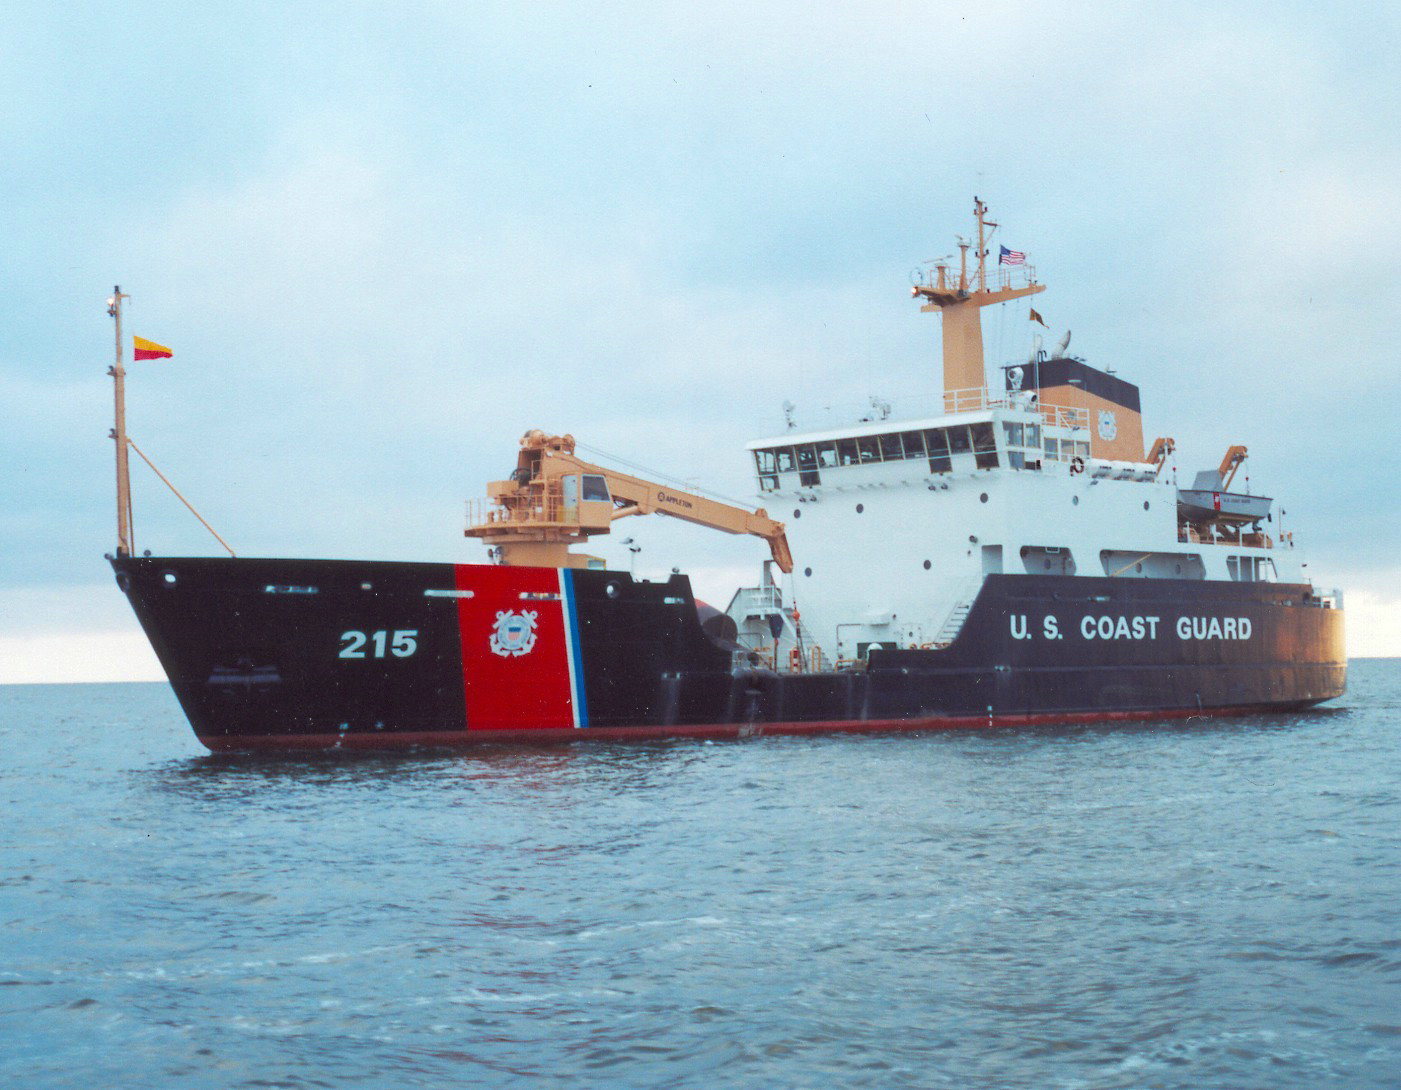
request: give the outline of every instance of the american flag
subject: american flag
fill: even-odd
[[[1026,256],[1023,252],[1011,250],[1005,246],[1000,246],[999,265],[1024,265]]]

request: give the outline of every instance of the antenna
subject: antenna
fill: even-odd
[[[1020,260],[1017,270],[996,268],[990,277],[987,265],[989,232],[998,229],[998,223],[990,220],[985,202],[974,196],[976,237],[956,236],[959,258],[956,281],[944,261],[936,262],[934,282],[914,285],[910,294],[921,302],[921,310],[941,312],[945,412],[956,412],[970,393],[987,390],[980,309],[1045,291],[1045,285],[1037,282],[1033,267]],[[973,269],[969,267],[969,248],[975,248]]]

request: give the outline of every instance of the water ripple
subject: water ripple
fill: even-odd
[[[913,737],[753,739],[729,745],[681,742],[444,754],[252,758],[203,756],[164,686],[1,688],[0,936],[1,1081],[26,1088],[94,1084],[188,1087],[510,1086],[1068,1088],[1237,1086],[1391,1088],[1401,1067],[1401,927],[1401,751],[1393,739],[1401,676],[1396,663],[1357,664],[1359,700],[1323,712],[1258,718]]]

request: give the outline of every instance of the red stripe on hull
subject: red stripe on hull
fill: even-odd
[[[238,738],[199,738],[206,747],[215,752],[325,750],[378,750],[426,748],[463,749],[491,742],[530,744],[587,741],[620,741],[671,738],[696,738],[707,739],[839,733],[884,733],[1131,722],[1279,713],[1290,710],[1274,704],[1214,708],[951,717],[898,720],[833,720],[829,721],[671,726],[494,729],[489,731],[453,731],[257,736]]]
[[[479,565],[456,565],[456,588],[472,594],[457,601],[468,731],[522,730],[536,724],[572,729],[574,721],[566,631],[558,569]]]

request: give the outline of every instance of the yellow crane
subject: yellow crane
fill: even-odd
[[[521,438],[517,466],[508,480],[489,482],[487,503],[471,512],[465,533],[497,549],[501,564],[549,567],[588,567],[596,558],[570,552],[570,548],[596,534],[607,534],[616,519],[643,514],[662,514],[731,534],[750,534],[768,541],[774,561],[785,574],[794,567],[783,523],[770,519],[764,509],[749,510],[590,463],[576,456],[573,436],[549,436],[536,428]]]
[[[1219,468],[1218,473],[1222,480],[1221,490],[1228,492],[1236,472],[1247,457],[1247,448],[1243,445],[1233,445],[1228,450]]]

